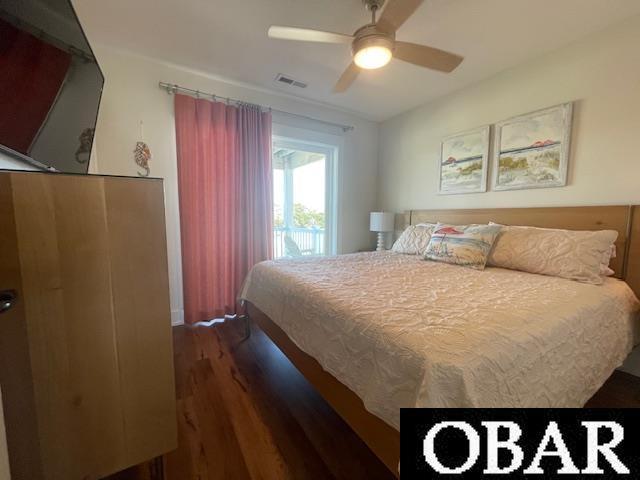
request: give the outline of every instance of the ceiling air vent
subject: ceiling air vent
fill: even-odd
[[[283,74],[278,74],[275,79],[276,81],[284,84],[301,88],[306,88],[307,84],[303,82],[295,80],[290,77]]]

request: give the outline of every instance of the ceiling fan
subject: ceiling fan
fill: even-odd
[[[431,47],[407,42],[397,41],[395,37],[396,32],[425,0],[362,0],[366,7],[371,11],[372,21],[360,28],[352,35],[286,26],[271,26],[268,31],[268,36],[277,39],[340,44],[351,44],[353,59],[332,90],[337,93],[345,92],[355,80],[361,69],[375,69],[383,67],[395,58],[423,67],[448,73],[454,70],[462,61],[464,57]],[[377,13],[386,2],[387,4],[380,17],[376,20]]]

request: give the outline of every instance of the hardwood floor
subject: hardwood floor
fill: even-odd
[[[332,410],[270,340],[254,325],[250,339],[242,343],[243,326],[241,322],[229,321],[208,327],[174,328],[174,345],[179,432],[179,449],[164,456],[165,479],[172,480],[248,479],[390,479],[395,478],[338,415]],[[640,378],[617,371],[589,402],[586,407],[640,407]],[[109,480],[151,480],[149,465],[143,465],[109,478]]]
[[[390,479],[395,478],[349,427],[329,406],[257,326],[252,326],[252,336],[246,341],[242,342],[243,322],[228,321],[208,327],[178,327],[174,329],[174,340],[178,415],[179,449],[164,457],[166,480],[257,479]],[[149,478],[147,465],[110,478],[110,480],[141,480]]]
[[[630,374],[620,371],[616,371],[608,380],[605,384],[589,401],[584,408],[640,408],[640,378]]]

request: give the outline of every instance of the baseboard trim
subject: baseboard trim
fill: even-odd
[[[178,310],[172,310],[171,313],[171,322],[172,326],[177,326],[184,325],[184,311],[180,309]]]

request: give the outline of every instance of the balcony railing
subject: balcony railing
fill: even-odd
[[[278,258],[288,256],[313,255],[321,255],[325,253],[325,233],[324,229],[313,227],[306,228],[284,227],[274,227],[273,231],[274,235],[274,258]],[[290,241],[285,241],[285,237],[289,237]]]

